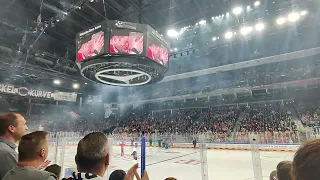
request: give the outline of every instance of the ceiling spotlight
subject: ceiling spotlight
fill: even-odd
[[[286,19],[282,17],[281,17],[276,20],[276,21],[278,25],[281,25],[285,23],[286,21]]]
[[[175,52],[179,50],[176,48],[173,49]]]
[[[78,83],[74,83],[73,86],[74,89],[78,89],[80,86]]]
[[[212,40],[212,41],[216,41],[217,39],[217,37],[213,37]]]
[[[226,14],[226,17],[229,17],[230,15],[230,13],[228,11]]]
[[[242,27],[240,31],[241,34],[245,36],[246,35],[253,31],[253,28],[250,26],[246,27]]]
[[[255,1],[254,6],[256,7],[260,5],[260,1]]]
[[[61,81],[57,79],[52,82],[57,85],[61,84]]]
[[[232,10],[233,14],[237,15],[241,14],[243,10],[242,7],[236,7]]]
[[[288,20],[291,22],[294,22],[298,20],[300,17],[300,15],[298,13],[294,12],[292,14],[291,12],[288,16]]]
[[[89,0],[90,2],[94,2],[94,0]]]
[[[180,35],[179,34],[176,30],[172,29],[171,29],[167,31],[167,35],[172,38],[176,38]]]
[[[201,20],[200,19],[199,24],[202,25],[206,24],[206,20]]]
[[[247,6],[247,11],[250,11],[251,10],[251,6]]]
[[[231,39],[233,37],[233,33],[229,31],[230,32],[226,32],[225,35],[226,40],[227,39]]]
[[[259,23],[255,25],[255,29],[258,31],[262,31],[265,27],[263,23]]]
[[[307,14],[307,11],[301,11],[300,15],[303,16]]]

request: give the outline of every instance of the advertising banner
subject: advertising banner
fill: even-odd
[[[24,97],[44,98],[49,99],[53,99],[57,101],[70,101],[75,102],[77,97],[77,95],[76,93],[56,92],[45,91],[32,89],[26,87],[22,87],[9,84],[0,84],[0,93],[16,95]]]
[[[59,92],[54,92],[52,95],[53,99],[57,101],[64,101],[75,102],[77,98],[77,94],[75,93]]]

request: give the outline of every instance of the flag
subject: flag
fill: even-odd
[[[71,111],[67,113],[71,116],[71,118],[75,120],[80,118],[81,116],[75,112],[74,111]]]

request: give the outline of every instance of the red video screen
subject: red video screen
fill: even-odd
[[[80,62],[84,60],[89,59],[93,57],[101,54],[104,53],[104,32],[102,31],[100,31],[93,34],[88,34],[83,37],[82,36],[78,42],[77,61]]]
[[[147,54],[148,58],[149,58],[164,66],[166,66],[168,62],[169,58],[169,48],[165,45],[159,40],[156,38],[152,36],[150,36],[148,40],[148,47]]]
[[[143,33],[139,32],[135,32],[127,30],[123,30],[117,29],[118,30],[114,30],[111,32],[110,43],[110,50],[109,48],[110,53],[115,54],[131,54],[142,55],[143,53],[143,44],[144,46],[143,39],[144,41]]]

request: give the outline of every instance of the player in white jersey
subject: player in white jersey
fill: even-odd
[[[138,145],[136,142],[135,146],[134,146],[132,151],[133,151],[131,155],[132,155],[134,160],[137,160],[137,145]]]

